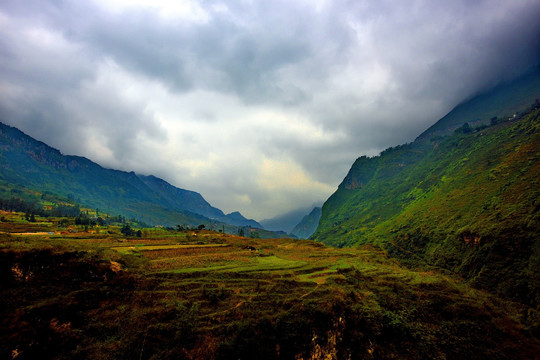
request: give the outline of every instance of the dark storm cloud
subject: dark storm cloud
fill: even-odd
[[[94,55],[79,46],[73,46],[62,39],[40,27],[22,34],[2,28],[2,49],[0,55],[2,66],[0,70],[1,81],[0,114],[1,121],[19,127],[30,135],[40,139],[68,154],[80,154],[96,145],[96,139],[91,137],[89,129],[93,129],[100,141],[112,153],[115,160],[105,164],[127,169],[136,161],[131,157],[137,153],[137,135],[143,132],[146,137],[164,137],[164,134],[143,105],[127,101],[118,96],[120,89],[114,89],[114,84],[89,84],[97,81]],[[87,152],[99,160],[103,160],[97,153]]]
[[[303,58],[311,56],[310,44],[306,43],[305,28],[307,23],[297,21],[303,19],[295,17],[293,13],[276,8],[264,12],[263,8],[253,12],[246,9],[236,16],[250,22],[243,23],[227,14],[212,13],[212,19],[205,23],[186,24],[182,22],[165,22],[156,14],[143,13],[136,11],[128,11],[120,15],[110,14],[93,17],[82,28],[78,22],[71,23],[68,31],[73,38],[91,44],[128,68],[156,78],[171,87],[173,91],[187,91],[198,88],[237,93],[246,102],[274,102],[279,99],[284,90],[276,87],[274,72],[284,66],[295,63]],[[305,96],[296,90],[293,97],[301,99]],[[288,93],[283,101],[291,101],[291,97]]]
[[[540,62],[540,1],[293,1],[204,1],[56,1],[28,0],[24,2],[5,0],[0,7],[0,118],[65,152],[89,156],[103,164],[143,172],[156,172],[183,187],[197,186],[207,198],[226,203],[226,195],[245,201],[245,211],[265,217],[286,209],[291,190],[282,189],[282,197],[263,189],[258,174],[277,166],[275,160],[304,170],[314,189],[300,196],[293,201],[309,204],[321,199],[309,198],[326,187],[335,187],[356,157],[366,153],[372,155],[389,146],[410,141],[459,102]],[[172,166],[180,155],[190,158],[181,170]],[[234,156],[248,150],[253,158]],[[228,154],[231,160],[220,159],[208,160]],[[231,200],[233,209],[243,204]],[[211,177],[222,179],[219,183],[205,178]]]

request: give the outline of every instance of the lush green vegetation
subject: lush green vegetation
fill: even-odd
[[[109,227],[107,231],[69,233],[56,226],[60,219],[37,218],[36,222],[25,221],[23,213],[3,212],[4,221],[0,223],[0,271],[2,299],[0,337],[0,357],[23,359],[45,358],[138,359],[342,359],[350,358],[381,359],[534,359],[540,349],[538,340],[538,313],[520,304],[503,301],[487,293],[470,288],[457,278],[428,271],[407,269],[380,248],[369,245],[358,248],[336,249],[308,240],[276,239],[266,240],[245,238],[204,230],[177,232],[164,229],[141,229],[142,238],[122,236],[119,227]]]
[[[512,119],[479,129],[462,127],[450,136],[434,138],[430,145],[417,142],[387,150],[374,159],[359,158],[336,193],[324,204],[322,217],[315,238],[328,244],[346,246],[371,243],[380,245],[393,255],[411,264],[449,270],[463,276],[473,284],[535,307],[540,303],[539,281],[540,249],[538,238],[540,227],[539,211],[540,207],[540,111],[536,109]]]
[[[62,225],[66,226],[70,223],[91,227],[109,225],[132,226],[136,228],[149,227],[143,221],[133,218],[127,218],[121,215],[110,215],[98,209],[90,209],[79,204],[75,201],[73,195],[67,198],[59,196],[47,191],[43,193],[20,186],[8,183],[0,180],[0,210],[25,212],[26,221],[32,219],[36,216],[46,217],[69,217],[74,218],[71,222],[65,218],[61,219]],[[201,227],[226,233],[236,234],[241,230],[247,237],[260,238],[274,238],[287,236],[282,232],[275,232],[262,229],[255,229],[249,226],[235,226],[203,218],[196,217],[175,226],[160,226],[170,231],[177,230],[188,230]],[[126,228],[125,234],[137,235],[137,231]],[[201,223],[193,225],[194,219],[200,219]],[[186,220],[180,216],[178,220]]]

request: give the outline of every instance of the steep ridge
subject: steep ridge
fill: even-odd
[[[539,305],[540,295],[539,291],[540,245],[538,241],[540,200],[540,118],[537,104],[531,111],[493,122],[491,126],[475,128],[464,125],[451,134],[444,137],[435,134],[426,142],[428,132],[413,143],[390,148],[373,158],[361,157],[356,161],[338,189],[324,204],[318,229],[312,238],[336,246],[348,246],[371,243],[384,247],[391,254],[414,265],[429,266],[446,269],[459,274],[475,285],[533,306]]]
[[[468,122],[472,126],[484,124],[489,124],[491,119],[511,116],[528,108],[540,95],[540,65],[533,68],[513,81],[501,84],[492,89],[456,106],[453,110],[421,134],[416,141],[428,140],[434,136],[451,134],[455,129],[461,126],[464,122]]]

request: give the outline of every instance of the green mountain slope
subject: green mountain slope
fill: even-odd
[[[449,113],[429,128],[418,137],[417,141],[428,140],[434,136],[451,134],[457,128],[467,121],[471,125],[489,124],[491,118],[509,117],[528,108],[540,95],[540,67],[535,67],[518,78],[508,83],[501,84],[487,92],[479,95],[457,106]]]
[[[359,158],[335,193],[324,204],[319,226],[313,238],[330,245],[345,246],[372,243],[381,245],[394,255],[415,265],[426,265],[450,270],[459,274],[475,285],[534,306],[540,303],[539,283],[540,249],[538,238],[540,231],[539,211],[540,207],[540,111],[536,109],[515,118],[477,131],[464,127],[450,136],[432,138],[430,142],[420,141],[386,150],[376,158]]]

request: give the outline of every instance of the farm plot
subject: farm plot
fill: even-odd
[[[262,272],[269,271],[276,272],[285,271],[292,275],[296,271],[308,272],[310,267],[306,268],[307,262],[303,259],[288,256],[288,251],[284,251],[274,254],[249,246],[231,243],[213,244],[177,244],[159,245],[140,243],[113,247],[112,249],[124,254],[136,254],[149,260],[149,270],[157,272],[190,273],[211,271],[216,272]]]
[[[151,260],[151,269],[159,271],[194,271],[230,265],[242,266],[253,261],[254,256],[251,252],[243,250],[223,244],[224,245],[202,245],[186,247],[164,248],[160,249],[144,250],[142,255]]]

